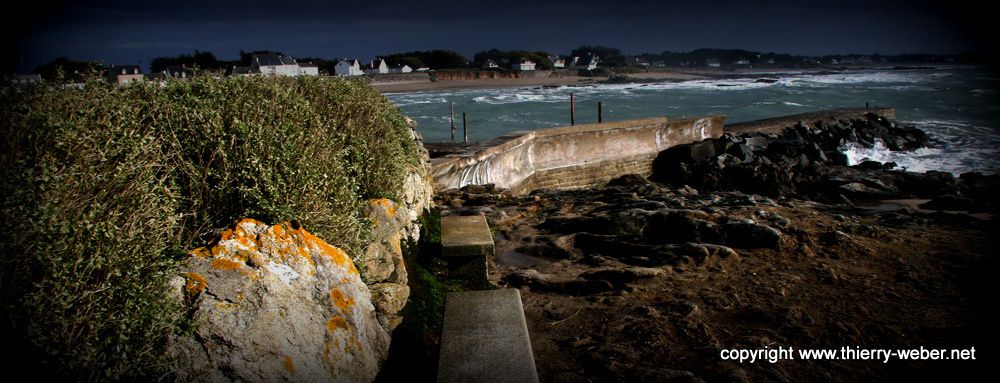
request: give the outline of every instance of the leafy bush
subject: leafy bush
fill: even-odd
[[[166,284],[186,250],[201,244],[240,218],[251,217],[270,222],[296,220],[324,239],[358,253],[370,230],[361,213],[364,199],[378,197],[399,198],[404,167],[417,157],[404,120],[395,107],[364,83],[318,78],[202,78],[191,81],[116,87],[95,81],[78,90],[41,87],[0,93],[3,142],[0,147],[0,209],[0,312],[1,328],[28,346],[28,355],[65,377],[122,380],[159,378],[170,369],[162,354],[164,338],[183,324],[179,306],[170,298]]]

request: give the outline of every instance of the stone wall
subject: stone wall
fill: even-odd
[[[481,145],[473,146],[464,153],[454,154],[433,160],[432,174],[435,188],[441,190],[473,184],[492,184],[511,189],[514,193],[523,194],[542,187],[575,188],[591,186],[628,173],[649,174],[656,154],[669,146],[697,141],[711,137],[719,137],[722,133],[724,116],[709,117],[669,120],[665,118],[653,118],[545,129],[535,131],[513,133]]]
[[[493,70],[450,70],[435,72],[433,75],[436,80],[465,80],[488,79],[519,78],[547,78],[553,76],[553,71],[549,70],[521,71]]]
[[[359,77],[373,85],[395,84],[418,83],[431,82],[430,74],[426,72],[413,72],[409,73],[398,73],[386,74],[366,75]]]
[[[372,299],[379,321],[389,333],[403,320],[398,314],[409,298],[408,276],[403,258],[403,247],[407,241],[415,242],[419,239],[420,229],[417,218],[425,211],[430,208],[433,200],[433,190],[429,174],[430,168],[429,156],[422,144],[422,138],[416,130],[416,124],[412,119],[407,119],[411,129],[412,138],[417,145],[421,164],[407,166],[407,174],[404,179],[402,200],[398,203],[387,199],[369,200],[368,217],[373,225],[373,240],[357,260],[362,275],[372,294]]]

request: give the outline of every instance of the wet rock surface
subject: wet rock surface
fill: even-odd
[[[795,127],[803,141],[773,136],[725,137],[662,155],[657,164],[660,183],[633,174],[610,181],[606,186],[572,191],[541,190],[518,198],[501,189],[481,186],[443,191],[435,197],[442,214],[484,214],[495,233],[497,256],[490,259],[490,280],[497,285],[520,289],[541,381],[887,381],[950,378],[986,367],[966,361],[875,362],[798,360],[750,364],[721,360],[721,349],[880,347],[913,349],[922,345],[949,348],[980,346],[984,334],[995,334],[985,307],[998,285],[986,270],[996,269],[996,176],[968,173],[956,178],[946,173],[909,173],[881,163],[846,167],[834,148],[852,134],[840,128],[832,133]],[[870,131],[852,133],[858,141],[880,140],[904,150],[928,143],[923,134],[876,120],[843,124],[874,124]]]
[[[876,115],[869,115],[865,118],[833,123],[818,122],[814,124],[802,122],[784,129],[781,134],[748,133],[740,135],[727,134],[720,138],[672,147],[662,152],[654,162],[652,179],[676,187],[689,186],[701,191],[732,190],[772,197],[791,196],[826,202],[881,199],[933,199],[949,196],[954,198],[927,206],[943,210],[988,210],[997,208],[995,195],[1000,192],[1000,177],[969,173],[956,178],[949,173],[931,171],[924,173],[896,171],[896,164],[865,161],[848,167],[847,157],[842,153],[849,145],[870,148],[880,145],[892,151],[909,150],[935,145],[933,141],[919,129],[902,126]]]

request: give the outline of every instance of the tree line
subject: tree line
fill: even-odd
[[[572,50],[562,58],[576,57],[584,63],[594,56],[599,58],[599,66],[615,68],[640,65],[647,66],[653,65],[665,67],[706,67],[708,60],[716,60],[723,66],[729,66],[739,62],[745,65],[796,67],[828,64],[861,59],[867,62],[897,63],[914,62],[945,62],[968,63],[987,62],[987,58],[971,54],[947,55],[922,54],[880,55],[841,55],[807,56],[733,49],[698,49],[688,52],[665,51],[660,53],[644,53],[628,57],[616,48],[598,45],[587,45]],[[508,67],[522,59],[534,61],[538,69],[554,69],[551,58],[557,55],[542,51],[489,49],[475,53],[471,60],[456,51],[439,49],[379,55],[389,66],[406,65],[412,68],[451,69],[469,69],[482,68],[487,61],[492,60],[502,67]],[[240,51],[238,60],[220,60],[212,52],[196,50],[192,53],[152,58],[149,69],[153,73],[159,73],[171,67],[182,66],[187,70],[202,70],[227,71],[236,66],[248,66],[254,53],[282,53],[277,51]],[[47,79],[62,79],[75,80],[92,73],[100,73],[103,69],[100,64],[61,57],[35,68],[34,72]],[[322,73],[332,74],[339,59],[332,59],[316,57],[298,57],[297,62],[316,64]]]

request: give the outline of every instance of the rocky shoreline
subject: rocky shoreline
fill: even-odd
[[[672,147],[659,155],[650,180],[634,174],[617,178],[603,187],[571,191],[541,190],[519,197],[492,186],[472,186],[440,192],[435,201],[442,214],[484,214],[495,231],[497,254],[490,262],[490,280],[499,286],[521,289],[541,381],[837,381],[951,378],[983,368],[982,361],[895,361],[891,363],[787,360],[776,363],[741,364],[719,358],[721,349],[880,347],[885,348],[963,348],[979,346],[985,334],[995,333],[985,309],[988,294],[998,286],[987,270],[996,267],[996,217],[1000,176],[966,173],[956,178],[949,173],[893,171],[893,164],[865,162],[850,167],[840,150],[846,145],[874,146],[879,141],[892,150],[909,150],[934,144],[924,133],[875,116],[829,124],[798,123],[779,134],[746,133]]]

